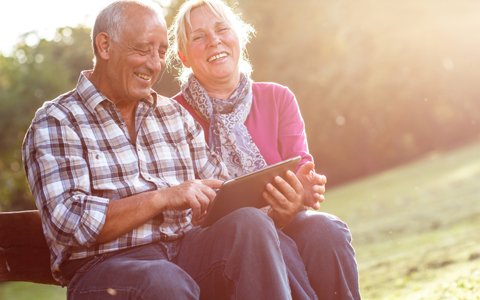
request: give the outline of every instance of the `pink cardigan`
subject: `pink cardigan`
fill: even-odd
[[[267,83],[259,82],[253,84],[252,88],[253,92],[253,98],[251,110],[245,122],[246,127],[267,163],[269,165],[300,154],[302,158],[300,165],[308,161],[312,161],[312,157],[308,151],[308,146],[304,126],[304,122],[299,109],[295,96],[287,87],[274,83]],[[198,121],[203,128],[206,136],[208,133],[208,121],[195,111],[186,101],[182,94],[180,93],[172,97],[190,112],[194,119]],[[208,136],[206,138],[208,142]]]

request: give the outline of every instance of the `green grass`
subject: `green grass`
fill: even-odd
[[[445,154],[435,153],[417,162],[329,191],[323,209],[341,216],[349,225],[353,234],[360,274],[361,293],[364,299],[480,299],[480,235],[477,230],[480,226],[480,191],[479,187],[480,171],[480,145],[473,145]]]
[[[10,282],[6,283],[0,283],[0,299],[5,300],[66,300],[66,288],[63,288],[51,285],[35,284],[31,283],[19,282]]]
[[[480,172],[480,144],[465,147],[450,153],[434,153],[419,161],[344,186],[329,190],[327,194],[327,202],[321,206],[323,210],[334,213],[346,221],[352,230],[360,273],[360,282],[362,297],[369,300],[383,299],[443,300],[480,299],[480,235],[477,230],[480,226],[480,190],[479,186]],[[23,283],[0,283],[0,299],[36,299],[43,300],[66,299],[65,294],[66,290],[58,287]]]

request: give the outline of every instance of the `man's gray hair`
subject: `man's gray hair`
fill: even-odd
[[[150,1],[130,0],[120,0],[112,3],[100,11],[100,12],[97,16],[92,30],[91,37],[94,54],[97,56],[98,50],[95,44],[95,37],[100,33],[105,31],[113,41],[118,41],[122,30],[129,25],[124,24],[126,15],[125,12],[134,7],[139,7],[158,15],[163,21],[164,13],[160,6]]]

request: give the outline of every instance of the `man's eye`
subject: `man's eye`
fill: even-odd
[[[159,53],[159,57],[163,59],[164,58],[166,57],[166,51],[164,50],[160,50]]]
[[[148,50],[147,50],[136,48],[135,51],[142,55],[147,55],[151,52]]]

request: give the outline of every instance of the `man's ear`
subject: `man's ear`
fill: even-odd
[[[180,51],[178,51],[178,56],[182,62],[185,67],[190,68],[190,64],[189,64],[187,59],[185,55]]]
[[[98,53],[99,56],[103,59],[108,59],[109,57],[109,49],[111,45],[111,41],[110,38],[107,33],[103,32],[100,32],[95,38],[95,43]]]

